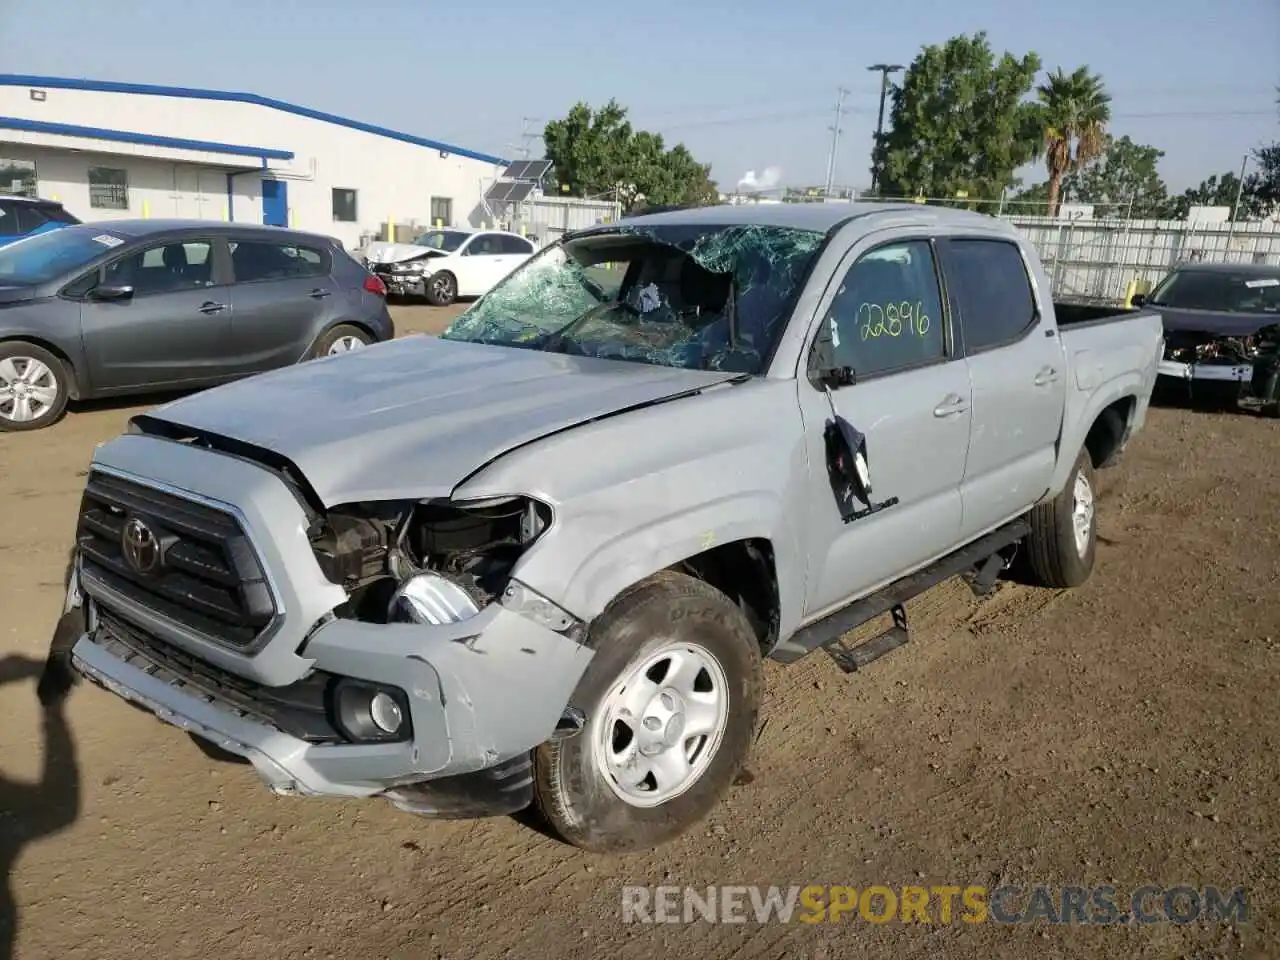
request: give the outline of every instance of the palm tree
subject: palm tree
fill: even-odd
[[[1057,215],[1063,177],[1102,153],[1106,146],[1106,128],[1110,118],[1110,96],[1106,93],[1100,75],[1090,73],[1087,66],[1081,66],[1068,75],[1059,67],[1037,90],[1044,129],[1044,151],[1049,178],[1047,203],[1049,216]]]

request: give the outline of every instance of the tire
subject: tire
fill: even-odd
[[[442,271],[426,279],[425,294],[427,302],[433,306],[442,307],[451,305],[457,299],[457,284],[456,277],[448,271]]]
[[[597,650],[571,701],[587,715],[583,729],[574,737],[541,745],[534,752],[534,802],[545,821],[566,842],[590,852],[611,853],[654,847],[673,839],[702,819],[718,802],[742,767],[753,740],[762,684],[761,654],[758,641],[743,611],[718,590],[688,575],[665,571],[624,592],[592,625],[591,640]],[[624,799],[625,789],[607,772],[614,750],[648,767],[629,730],[650,730],[651,743],[662,735],[681,742],[658,755],[670,758],[693,742],[690,777],[677,792],[663,799],[655,789],[642,796],[647,784],[659,785],[648,777]],[[669,692],[680,687],[703,700],[703,716],[716,718],[709,736],[688,739],[683,709],[670,714]],[[649,720],[666,710],[670,720],[663,726],[627,725],[616,719],[622,699],[618,688],[652,692],[634,701]],[[686,686],[671,672],[682,659],[699,682]],[[644,684],[646,662],[653,685]]]
[[[60,359],[42,347],[23,341],[0,342],[0,432],[16,432],[42,429],[55,423],[65,412],[69,396],[70,374]]]
[[[1095,472],[1088,451],[1082,449],[1063,489],[1053,500],[1036,506],[1031,513],[1031,533],[1027,541],[1029,567],[1036,582],[1042,586],[1054,588],[1069,588],[1078,586],[1088,579],[1094,567],[1097,537]],[[1082,514],[1082,537],[1077,541],[1077,509]]]
[[[348,324],[338,324],[323,333],[313,347],[307,359],[312,359],[341,354],[368,345],[373,339],[368,332],[356,326]]]

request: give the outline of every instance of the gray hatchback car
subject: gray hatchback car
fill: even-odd
[[[386,286],[330,238],[281,228],[201,221],[141,220],[77,225],[23,239],[0,250],[0,432],[43,428],[58,420],[69,400],[204,387],[392,338],[395,330],[385,302]]]

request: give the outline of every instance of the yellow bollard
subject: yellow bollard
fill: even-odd
[[[443,227],[443,218],[436,218],[435,223],[438,230]]]
[[[151,200],[142,200],[142,220],[151,220]]]
[[[395,224],[394,217],[388,217],[387,224],[387,242],[396,243]]]
[[[291,228],[297,228],[297,223],[296,208],[290,207],[288,211],[288,221]]]
[[[222,220],[225,222],[230,222],[229,209],[227,204],[224,204],[222,211]]]
[[[52,194],[50,199],[54,202],[59,202],[59,198],[57,194]]]
[[[522,223],[520,226],[520,234],[523,238],[527,236],[527,225]]]
[[[1132,299],[1137,291],[1138,280],[1135,278],[1130,280],[1126,286],[1124,295],[1123,306],[1127,309],[1132,308]]]

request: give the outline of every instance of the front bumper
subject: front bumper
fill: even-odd
[[[376,624],[316,614],[333,597],[328,585],[316,605],[316,590],[308,587],[324,580],[312,555],[295,549],[298,537],[305,537],[300,507],[262,493],[269,471],[241,460],[143,436],[126,436],[98,449],[94,466],[129,472],[142,483],[163,483],[169,490],[199,491],[206,502],[238,503],[232,499],[235,489],[245,492],[235,511],[243,520],[283,601],[283,618],[262,644],[242,652],[211,644],[180,625],[112,591],[108,585],[75,570],[68,589],[68,608],[84,606],[86,630],[71,650],[72,666],[89,680],[149,710],[159,718],[247,759],[275,793],[353,798],[384,794],[403,807],[436,815],[463,815],[458,784],[506,792],[504,803],[515,803],[526,785],[529,750],[552,738],[593,652],[517,611],[492,603],[476,616],[456,625]],[[399,688],[405,694],[414,738],[399,742],[316,742],[293,734],[275,723],[269,711],[254,710],[253,690],[277,700],[322,673]],[[147,638],[144,646],[119,641],[124,632]],[[441,801],[420,786],[430,781],[440,787]],[[476,777],[477,772],[501,769],[501,776]],[[493,802],[481,802],[479,812],[495,812]],[[155,480],[140,480],[141,467]]]
[[[381,272],[377,274],[387,288],[389,294],[401,296],[426,296],[425,276],[421,274],[413,274]]]

